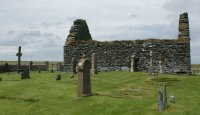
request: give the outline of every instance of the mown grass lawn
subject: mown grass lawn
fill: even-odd
[[[115,72],[102,72],[97,75],[91,76],[92,80],[92,93],[95,95],[88,97],[76,97],[77,87],[77,76],[70,78],[70,73],[61,73],[62,77],[61,81],[56,81],[55,77],[57,73],[44,72],[40,73],[34,72],[31,73],[31,79],[21,80],[19,75],[16,73],[1,73],[0,76],[3,79],[0,82],[0,115],[154,115],[158,114],[169,115],[196,115],[200,114],[200,76],[174,75],[162,74],[154,76],[149,76],[145,73],[134,73],[122,71]],[[176,103],[174,104],[168,102],[169,108],[160,113],[157,109],[157,91],[161,88],[163,88],[163,84],[164,80],[167,84],[167,93],[168,99],[171,95],[175,96]]]

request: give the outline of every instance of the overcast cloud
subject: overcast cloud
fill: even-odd
[[[200,54],[197,49],[200,49],[200,34],[198,30],[200,26],[200,14],[199,16],[200,8],[200,0],[116,0],[45,0],[1,0],[0,3],[0,59],[3,60],[17,60],[16,55],[17,49],[20,44],[22,47],[22,54],[23,52],[22,60],[38,60],[61,61],[63,60],[63,47],[69,30],[75,19],[80,18],[85,19],[87,22],[93,39],[101,41],[110,40],[130,40],[151,38],[176,39],[178,32],[178,22],[179,14],[185,12],[189,13],[191,36],[191,49],[192,63],[200,63]]]

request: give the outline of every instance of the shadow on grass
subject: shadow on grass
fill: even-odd
[[[172,78],[162,77],[157,77],[155,78],[151,78],[150,80],[146,81],[145,82],[150,85],[155,84],[157,84],[165,82],[169,84],[173,84],[174,83],[182,81],[176,78]]]
[[[111,94],[104,94],[94,93],[93,95],[99,96],[103,96],[115,98],[128,99],[132,99],[132,97],[119,96]]]
[[[25,98],[11,97],[3,95],[1,95],[0,98],[1,99],[14,100],[20,100],[26,102],[38,102],[39,100],[40,99],[29,98]]]

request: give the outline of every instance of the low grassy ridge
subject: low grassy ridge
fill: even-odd
[[[19,75],[16,73],[6,73],[0,74],[2,81],[0,81],[0,115],[155,115],[159,114],[166,115],[196,115],[200,114],[200,76],[174,75],[162,74],[154,76],[149,76],[145,73],[134,73],[122,71],[116,72],[102,72],[97,75],[91,76],[92,81],[92,91],[94,95],[89,97],[76,97],[77,87],[77,76],[70,78],[70,74],[66,73],[59,73],[62,75],[62,79],[56,82],[55,77],[58,73],[43,72],[39,73],[35,72],[31,72],[31,79],[21,80]],[[167,84],[167,93],[168,99],[171,95],[175,96],[175,104],[168,102],[168,109],[158,113],[157,104],[157,91],[161,88],[163,88],[163,84],[165,81]]]

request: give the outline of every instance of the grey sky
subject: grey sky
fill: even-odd
[[[80,18],[85,19],[87,22],[93,39],[102,41],[109,40],[129,40],[151,38],[177,38],[178,30],[178,18],[179,14],[187,11],[189,14],[191,37],[191,47],[192,63],[200,63],[200,55],[198,51],[200,48],[200,33],[197,31],[200,26],[200,14],[199,16],[200,8],[200,0],[0,0],[0,26],[1,24],[0,33],[0,60],[16,60],[17,47],[21,44],[23,53],[22,60],[38,60],[63,61],[63,46],[69,30],[75,19]]]

